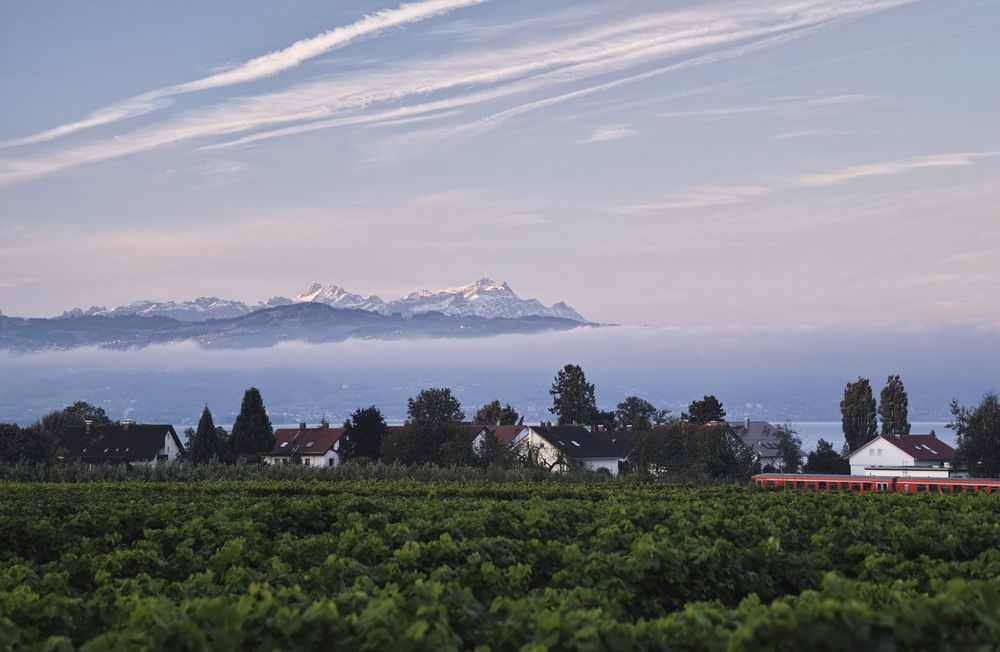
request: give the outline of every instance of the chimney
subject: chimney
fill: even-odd
[[[744,429],[748,431],[750,430],[750,420],[749,416],[746,416],[744,422]]]
[[[299,424],[299,430],[305,430],[306,428],[306,422],[302,421],[300,421]]]
[[[121,423],[123,431],[127,431],[132,424],[133,423],[131,419],[126,419],[121,420],[123,421]]]
[[[627,424],[625,428],[626,432],[631,432],[633,427],[631,424]]]
[[[88,419],[84,421],[85,434],[90,434],[93,423],[93,421],[89,419]]]

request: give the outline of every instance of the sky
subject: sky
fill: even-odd
[[[520,295],[567,302],[593,321],[664,326],[751,324],[755,326],[897,324],[903,327],[1000,324],[1000,44],[1000,3],[995,0],[770,0],[713,2],[637,1],[418,0],[404,4],[381,2],[27,2],[0,1],[0,311],[7,315],[50,316],[69,308],[211,295],[253,302],[275,295],[294,296],[316,281],[391,298],[422,288],[455,286],[483,276],[507,281]]]

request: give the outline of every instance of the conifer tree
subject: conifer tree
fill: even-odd
[[[252,386],[245,393],[242,403],[240,412],[234,424],[231,437],[233,452],[236,457],[247,459],[257,459],[263,453],[270,451],[274,444],[273,428],[269,419],[259,390]]]
[[[876,405],[869,380],[860,376],[856,381],[847,384],[841,404],[842,420],[842,428],[847,446],[850,452],[857,450],[860,446],[874,438],[878,434],[877,413]]]
[[[880,393],[880,403],[878,409],[878,413],[882,421],[882,434],[898,436],[910,434],[911,425],[908,421],[908,397],[899,375],[890,375],[885,386]]]
[[[598,413],[595,396],[595,388],[593,384],[588,383],[581,366],[568,364],[559,371],[549,391],[553,399],[553,406],[549,411],[556,415],[560,424],[576,423],[581,424],[587,424],[594,420]]]
[[[357,459],[366,459],[375,460],[379,458],[382,441],[388,431],[383,415],[376,406],[356,410],[344,424],[344,431],[339,440],[338,454],[341,463]]]
[[[227,443],[223,430],[220,434],[221,428],[216,427],[211,413],[207,405],[205,405],[196,430],[191,434],[187,444],[187,454],[190,461],[196,464],[204,464],[210,462],[213,458],[219,461],[224,461],[228,458]]]

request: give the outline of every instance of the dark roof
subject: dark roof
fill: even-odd
[[[334,428],[319,426],[304,429],[294,428],[279,428],[274,431],[275,441],[274,448],[267,454],[274,455],[290,455],[294,453],[301,455],[323,455],[334,446],[336,442],[344,432],[344,428]]]
[[[955,450],[950,446],[933,435],[908,435],[897,437],[890,435],[885,435],[881,437],[917,460],[928,461],[941,461],[948,462],[952,461],[955,455]]]
[[[536,433],[571,458],[585,459],[590,458],[624,458],[627,454],[629,445],[630,433],[622,431],[604,431],[592,432],[582,426],[574,425],[552,425],[529,426]]]
[[[767,457],[776,456],[778,448],[777,427],[766,421],[729,421],[728,424],[748,448]]]
[[[58,443],[58,447],[67,449],[70,457],[89,462],[104,462],[127,463],[153,460],[164,446],[165,437],[171,435],[180,452],[183,448],[172,425],[168,424],[131,424],[125,425],[114,423],[91,426],[89,434],[84,426],[70,427],[64,431]]]

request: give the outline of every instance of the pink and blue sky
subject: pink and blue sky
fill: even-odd
[[[253,302],[274,295],[296,295],[315,280],[391,297],[422,287],[452,286],[483,276],[506,280],[522,295],[567,302],[594,321],[663,325],[738,323],[761,325],[990,324],[1000,319],[1000,44],[1000,2],[985,0],[761,0],[750,2],[419,0],[405,4],[362,2],[54,2],[0,2],[0,309],[6,315],[49,316],[71,307],[213,295]]]

